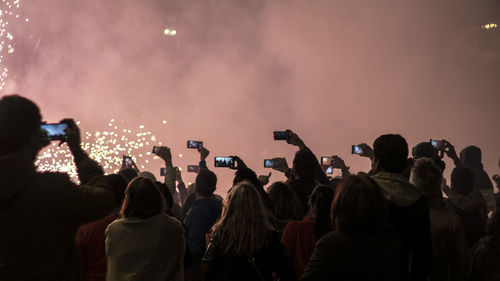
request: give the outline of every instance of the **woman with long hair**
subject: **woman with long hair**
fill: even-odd
[[[212,238],[204,257],[200,276],[200,280],[273,280],[273,275],[278,275],[281,280],[294,280],[293,270],[283,246],[280,242],[279,234],[275,232],[269,221],[260,196],[256,188],[247,182],[241,182],[233,187],[225,200],[221,218],[212,228]]]
[[[300,280],[401,280],[397,270],[398,258],[401,248],[397,238],[388,226],[387,220],[388,212],[387,202],[376,182],[367,176],[360,175],[347,177],[337,188],[331,210],[332,221],[335,225],[335,231],[325,234],[317,243],[310,260]]]
[[[334,192],[332,187],[325,185],[319,185],[314,189],[309,201],[311,215],[302,220],[288,223],[282,235],[282,242],[293,261],[293,266],[297,277],[301,276],[313,252],[316,242],[325,234],[331,230],[330,207],[334,196]]]
[[[300,199],[291,186],[283,182],[278,181],[272,184],[268,189],[269,197],[272,203],[273,208],[273,225],[278,232],[282,233],[285,227],[289,222],[301,220],[303,217],[303,208]]]
[[[105,243],[106,249],[107,273],[106,280],[110,281],[121,280],[144,280],[159,281],[172,280],[179,281],[183,280],[184,232],[182,225],[179,221],[165,214],[165,200],[154,182],[147,178],[136,177],[129,184],[126,190],[121,212],[122,218],[111,223],[106,230],[106,239]]]

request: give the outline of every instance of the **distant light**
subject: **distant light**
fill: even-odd
[[[167,28],[168,29],[164,29],[163,33],[165,34],[163,35],[170,36],[174,36],[178,33],[177,32],[175,29],[171,29]]]
[[[167,124],[167,121],[165,120],[163,120],[163,124]]]
[[[182,158],[184,156],[181,154],[179,154],[179,157]]]
[[[486,24],[482,26],[481,27],[481,28],[489,30],[487,29],[493,29],[498,28],[498,24],[494,23],[490,23]]]

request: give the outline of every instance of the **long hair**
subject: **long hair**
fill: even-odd
[[[273,214],[276,219],[286,221],[295,221],[303,219],[303,212],[304,214],[302,203],[300,199],[291,186],[283,182],[275,182],[269,187],[268,191],[269,197],[273,205]]]
[[[311,207],[313,213],[314,221],[314,232],[316,240],[318,240],[325,234],[332,230],[330,210],[335,193],[331,187],[326,185],[318,185],[313,191],[310,197],[309,203]]]
[[[218,247],[225,254],[239,256],[250,256],[259,252],[262,248],[266,246],[272,233],[273,229],[269,221],[259,194],[254,186],[247,182],[241,182],[233,187],[224,202],[224,206],[220,220],[213,226],[212,231],[214,235],[214,239],[219,242]]]
[[[331,210],[331,216],[334,221],[336,229],[341,232],[355,234],[374,234],[387,224],[388,208],[386,200],[380,188],[376,182],[368,176],[362,175],[349,177],[340,184],[336,191]]]
[[[126,218],[129,217],[133,217],[142,219],[146,219],[165,211],[165,200],[161,194],[156,184],[149,179],[140,177],[135,177],[129,184],[125,192],[125,199],[124,199],[121,211],[121,216]]]

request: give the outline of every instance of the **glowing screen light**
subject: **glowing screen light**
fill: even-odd
[[[490,23],[486,24],[480,27],[483,29],[487,29],[487,30],[491,29],[495,29],[498,28],[498,24],[494,23]]]
[[[169,36],[174,36],[178,33],[177,32],[175,29],[166,28],[165,30],[164,28],[164,32],[163,30],[164,35]]]

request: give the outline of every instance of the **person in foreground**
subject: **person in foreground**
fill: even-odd
[[[398,258],[401,252],[401,247],[398,237],[389,226],[387,221],[388,211],[387,203],[379,186],[369,176],[349,176],[337,188],[331,210],[331,214],[335,227],[335,231],[324,235],[317,243],[311,258],[300,281],[319,280],[382,280],[386,281],[393,280],[402,280],[398,268]]]
[[[269,220],[258,191],[249,182],[241,182],[232,188],[225,201],[221,218],[213,227],[212,232],[213,236],[201,264],[198,280],[257,280],[262,281],[267,280],[271,281],[276,274],[282,281],[295,280],[291,263],[280,240],[279,234],[275,232]]]
[[[66,130],[66,141],[73,155],[81,185],[78,186],[72,182],[67,174],[59,173],[37,173],[34,163],[38,152],[49,143],[46,133],[41,128],[41,114],[36,104],[22,96],[5,96],[0,101],[0,274],[0,280],[45,280],[49,281],[64,280],[80,280],[81,272],[76,251],[74,235],[79,225],[102,218],[111,212],[113,205],[113,196],[108,186],[103,181],[103,170],[96,162],[90,159],[80,146],[80,132],[74,121],[70,119],[62,120],[69,126]]]
[[[137,177],[130,182],[126,190],[121,212],[123,218],[115,221],[109,225],[105,232],[106,238],[105,242],[107,267],[106,281],[136,280],[163,281],[167,280],[178,281],[184,280],[183,272],[184,240],[184,232],[181,222],[165,214],[165,201],[157,187],[152,181],[146,178]]]

